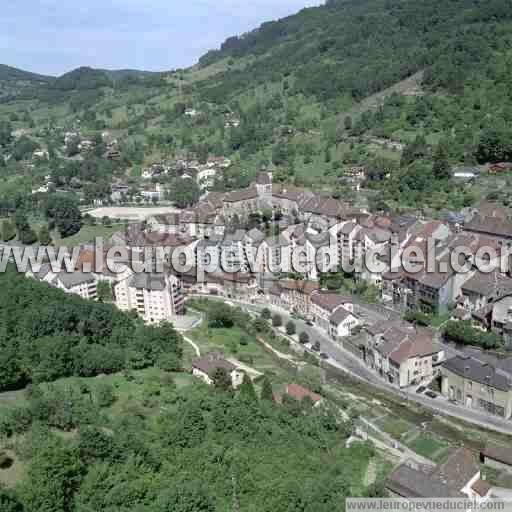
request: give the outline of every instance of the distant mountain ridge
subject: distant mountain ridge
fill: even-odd
[[[39,74],[19,69],[8,65],[0,64],[0,81],[31,81],[44,82],[52,80],[54,77]]]

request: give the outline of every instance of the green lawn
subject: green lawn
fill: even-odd
[[[400,418],[387,417],[377,421],[377,425],[384,431],[395,438],[398,439],[412,428],[412,425],[406,421]]]
[[[106,227],[102,225],[91,226],[85,225],[82,228],[79,232],[72,236],[62,239],[57,232],[53,232],[52,235],[54,242],[56,246],[64,246],[71,247],[90,242],[94,242],[95,237],[102,237],[104,242],[107,242],[113,234],[121,229],[125,224],[115,224],[110,227]]]
[[[290,378],[287,371],[280,367],[276,359],[269,353],[265,349],[254,337],[238,327],[233,327],[229,329],[210,329],[204,321],[202,324],[191,331],[187,332],[187,336],[197,344],[203,355],[209,352],[219,352],[226,357],[232,357],[258,371],[270,375],[274,384],[289,382]]]
[[[450,447],[448,443],[427,433],[421,433],[418,437],[408,444],[408,447],[418,454],[428,458],[434,459],[438,458],[446,451],[442,449]]]

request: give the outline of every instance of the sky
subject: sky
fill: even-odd
[[[80,0],[2,0],[2,14],[0,18],[0,63],[43,74],[58,75],[81,66],[111,69],[167,70],[193,65],[200,56],[210,49],[217,48],[227,37],[249,31],[264,22],[292,14],[305,7],[322,4],[324,0]]]

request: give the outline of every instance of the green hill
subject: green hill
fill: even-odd
[[[272,163],[276,168],[276,179],[323,189],[337,195],[347,194],[345,168],[354,165],[367,165],[373,180],[361,196],[376,196],[395,207],[436,200],[436,207],[458,207],[472,199],[464,189],[443,196],[447,171],[433,173],[433,155],[443,156],[442,169],[460,162],[470,163],[512,159],[510,126],[512,121],[511,73],[512,61],[512,0],[330,0],[323,6],[304,9],[295,15],[265,24],[250,33],[228,38],[219,49],[208,52],[195,67],[166,73],[150,73],[127,70],[111,71],[82,68],[17,92],[16,99],[24,103],[0,105],[0,116],[20,108],[29,110],[36,126],[52,117],[62,125],[71,125],[80,118],[82,128],[89,131],[111,129],[124,134],[123,143],[131,150],[127,165],[137,166],[156,161],[183,150],[203,155],[209,153],[229,156],[235,164],[219,188],[245,185],[262,165]],[[198,116],[184,115],[187,108],[194,108]],[[406,145],[405,158],[395,144]],[[438,141],[443,141],[446,147],[439,150]],[[380,179],[389,173],[391,180]]]
[[[0,64],[0,81],[19,81],[40,82],[44,82],[49,81],[52,77],[47,76],[25,71],[6,65]]]

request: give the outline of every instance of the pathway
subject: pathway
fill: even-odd
[[[364,481],[364,485],[367,487],[372,484],[375,483],[377,475],[377,466],[374,459],[370,459],[365,476]]]
[[[196,353],[197,357],[200,357],[201,355],[200,349],[198,346],[194,341],[184,335],[182,336],[185,342],[192,346]]]

